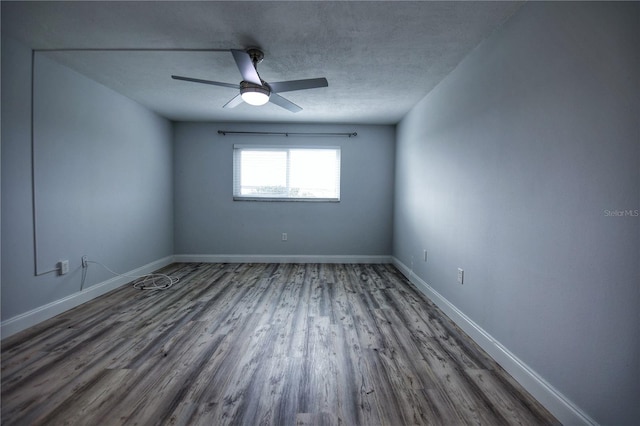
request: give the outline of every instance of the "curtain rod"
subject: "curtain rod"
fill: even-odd
[[[357,132],[343,133],[319,132],[316,133],[312,132],[276,132],[254,131],[238,131],[218,130],[218,134],[225,135],[231,134],[254,135],[268,135],[293,136],[343,136],[351,138],[357,136]]]
[[[198,48],[43,48],[39,49],[33,49],[34,52],[52,53],[61,52],[77,52],[81,53],[86,52],[160,52],[229,52],[230,49],[199,48]]]

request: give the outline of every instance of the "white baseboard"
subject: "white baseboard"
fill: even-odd
[[[392,263],[424,294],[432,301],[452,320],[480,346],[503,368],[564,425],[597,425],[597,423],[581,409],[550,384],[477,324],[419,277],[409,268],[396,258],[392,256]]]
[[[225,254],[217,255],[195,254],[182,254],[174,256],[174,262],[180,262],[191,263],[195,262],[202,263],[338,263],[353,264],[382,263],[392,263],[392,256],[360,255],[237,255]]]
[[[113,278],[91,286],[83,290],[58,300],[3,321],[0,325],[0,335],[3,339],[53,317],[70,309],[80,305],[119,287],[131,281],[131,278],[117,276]],[[160,259],[123,274],[134,276],[147,274],[173,263],[173,256],[169,256]]]

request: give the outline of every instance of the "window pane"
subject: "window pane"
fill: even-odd
[[[287,153],[283,151],[267,151],[263,150],[253,151],[243,150],[241,153],[241,169],[240,182],[241,195],[249,195],[260,196],[258,195],[286,194],[286,174]]]
[[[335,197],[336,179],[336,155],[334,150],[309,149],[305,150],[290,150],[291,161],[290,166],[290,184],[292,196],[299,197],[305,197],[328,198]]]

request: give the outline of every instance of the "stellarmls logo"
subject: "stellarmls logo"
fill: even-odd
[[[639,208],[634,210],[604,210],[604,216],[607,217],[638,217],[640,216],[640,212]]]

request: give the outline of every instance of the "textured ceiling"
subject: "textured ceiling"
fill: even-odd
[[[520,2],[402,2],[386,1],[364,2],[347,1],[253,2],[100,2],[12,2],[2,1],[2,32],[37,50],[50,50],[47,55],[172,120],[199,121],[312,122],[394,124],[414,105],[439,83],[468,53],[518,9]],[[284,93],[286,97],[305,109],[295,114],[270,104],[259,108],[243,104],[233,109],[221,107],[238,92],[232,89],[171,80],[173,74],[238,84],[241,78],[229,49],[242,49],[254,46],[261,47],[266,57],[257,69],[267,82],[322,77],[328,78],[330,87]],[[140,51],[136,49],[167,49],[163,51]]]

